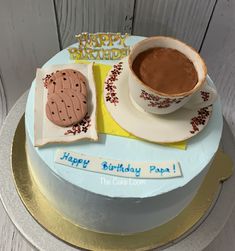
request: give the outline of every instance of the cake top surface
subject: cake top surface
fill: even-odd
[[[184,186],[200,173],[207,165],[210,162],[218,148],[221,136],[223,124],[220,102],[217,100],[214,105],[211,118],[206,128],[200,133],[188,141],[187,151],[177,149],[139,140],[109,135],[99,134],[99,142],[79,142],[67,145],[57,144],[40,148],[35,148],[38,154],[54,173],[64,180],[89,191],[111,197],[136,198],[144,198],[159,195]],[[89,155],[119,160],[134,161],[154,161],[158,162],[170,160],[180,161],[183,176],[172,179],[135,179],[119,177],[74,169],[58,164],[54,163],[55,153],[59,149],[76,152]],[[26,109],[26,129],[32,143],[34,138],[34,100],[35,82],[33,82],[28,98]],[[70,64],[69,53],[66,49],[57,54],[46,63],[45,66],[56,64]],[[126,44],[132,45],[145,38],[143,37],[132,36],[126,39]],[[98,62],[105,64],[113,64],[118,61],[103,61]]]

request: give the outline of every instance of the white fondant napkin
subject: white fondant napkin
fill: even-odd
[[[83,139],[98,140],[96,128],[96,92],[94,79],[93,72],[93,63],[88,64],[77,64],[55,65],[40,69],[37,69],[36,78],[35,96],[34,111],[34,146],[42,146],[51,143],[61,143],[72,142],[77,141]],[[88,113],[86,117],[76,126],[64,127],[60,127],[52,123],[47,117],[45,108],[47,100],[47,90],[44,86],[43,78],[45,78],[47,74],[51,74],[57,70],[61,70],[63,69],[73,69],[79,71],[86,77],[88,84]]]

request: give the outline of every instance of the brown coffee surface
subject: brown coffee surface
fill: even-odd
[[[174,49],[166,48],[155,48],[149,49],[139,54],[135,59],[132,66],[133,70],[140,80],[153,89],[160,92],[168,94],[177,94],[189,91],[194,88],[198,81],[197,73],[193,64],[185,55],[178,51]]]

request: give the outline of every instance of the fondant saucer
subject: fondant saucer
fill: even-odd
[[[172,113],[164,115],[156,115],[147,113],[134,103],[130,98],[128,84],[128,65],[127,58],[125,58],[113,66],[106,79],[104,86],[104,102],[113,119],[123,128],[130,133],[138,137],[152,142],[161,143],[169,143],[176,142],[188,139],[194,136],[205,128],[209,120],[212,113],[212,106],[191,110],[184,108],[182,108]],[[213,85],[212,80],[207,76],[208,85]]]

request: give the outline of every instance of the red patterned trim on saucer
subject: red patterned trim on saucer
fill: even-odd
[[[117,88],[115,84],[114,84],[117,79],[118,81],[118,75],[120,75],[123,69],[122,64],[124,63],[122,62],[117,63],[119,64],[114,65],[109,76],[105,82],[105,89],[107,90],[106,97],[105,95],[106,102],[109,102],[115,105],[115,107],[118,102],[119,104],[119,99],[118,99],[116,91]]]
[[[65,135],[73,134],[74,135],[82,133],[86,133],[91,125],[91,122],[90,115],[86,114],[86,116],[84,117],[82,121],[81,121],[77,124],[72,126],[72,128],[66,131],[64,134]]]
[[[210,96],[210,93],[209,92],[201,91],[201,96],[203,100],[204,101],[208,101]]]
[[[193,134],[197,131],[199,131],[199,126],[201,125],[205,125],[206,121],[210,115],[209,106],[207,107],[205,107],[198,110],[198,116],[192,118],[190,123],[192,126],[192,131],[191,129],[190,133]]]
[[[176,98],[172,99],[168,98],[161,98],[152,94],[150,94],[144,90],[141,90],[140,98],[144,98],[142,99],[149,101],[148,106],[152,107],[163,108],[167,108],[171,106],[171,104],[176,104],[181,102],[184,98],[185,97],[180,98]]]

